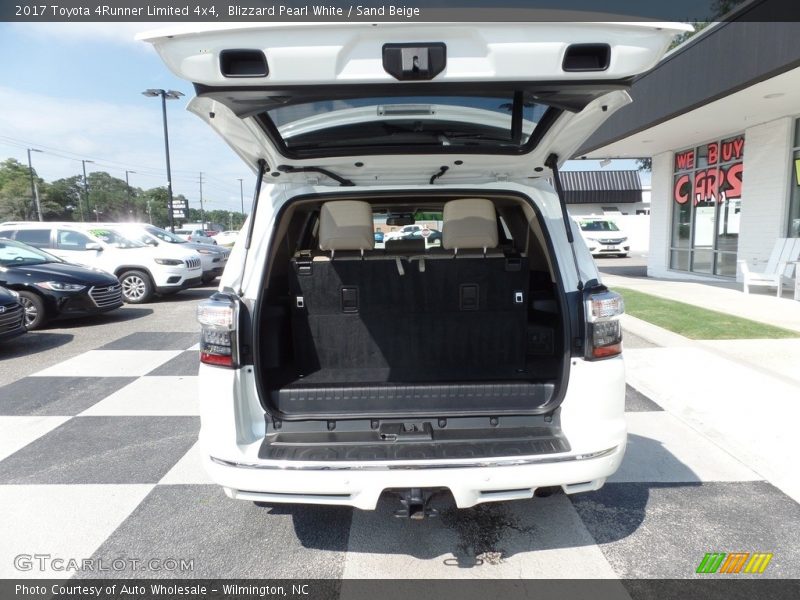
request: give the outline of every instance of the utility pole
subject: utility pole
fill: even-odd
[[[87,211],[91,212],[90,207],[88,192],[88,182],[86,172],[86,163],[92,163],[95,161],[89,160],[82,160],[83,176],[84,198],[85,203]],[[81,221],[84,221],[84,215],[82,207],[80,207],[80,211]],[[98,216],[97,220],[99,221],[99,212],[97,216]]]
[[[168,206],[170,225],[170,229],[174,234],[173,197],[171,175],[168,130],[167,122],[166,99],[178,99],[185,94],[178,91],[159,89],[148,89],[141,93],[148,97],[161,97],[165,149],[168,193]]]
[[[243,192],[243,179],[239,177],[238,181],[240,182],[240,191],[241,207],[241,211],[244,216]]]
[[[32,165],[31,152],[36,152],[40,153],[44,151],[37,149],[29,148],[27,150],[27,154],[29,166],[30,182],[31,186],[32,200],[37,212],[39,222],[43,221],[41,206],[34,182],[34,175]]]
[[[201,171],[199,175],[200,176],[199,180],[200,194],[200,221],[203,229],[205,229],[204,215],[203,202],[203,174]]]
[[[127,200],[127,209],[130,215],[131,208],[130,210],[131,202],[131,190],[129,182],[129,174],[136,174],[135,171],[126,170],[125,173],[126,186]]]

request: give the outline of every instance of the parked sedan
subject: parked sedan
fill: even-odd
[[[24,325],[24,312],[22,307],[19,303],[19,294],[15,291],[0,287],[0,341],[4,341],[13,337],[23,334],[27,331]]]
[[[23,243],[0,238],[0,284],[18,293],[20,303],[24,310],[24,324],[27,329],[36,329],[50,319],[81,316],[105,312],[121,307],[123,303],[121,286],[116,277],[107,272],[67,263],[48,253]]]

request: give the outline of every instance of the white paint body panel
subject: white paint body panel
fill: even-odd
[[[692,29],[685,25],[654,23],[430,23],[424,24],[382,23],[187,25],[139,37],[152,43],[169,68],[181,78],[209,86],[344,85],[385,84],[403,86],[383,70],[381,46],[387,42],[444,42],[447,46],[447,66],[433,81],[439,83],[541,82],[620,81],[648,70],[660,59],[675,34]],[[621,357],[594,362],[570,358],[570,374],[559,422],[572,450],[565,454],[534,457],[495,457],[478,466],[468,461],[411,461],[336,463],[262,460],[257,455],[266,432],[265,411],[258,399],[252,365],[229,369],[201,364],[199,376],[201,425],[199,446],[207,472],[231,497],[252,500],[340,504],[374,510],[381,492],[387,488],[448,487],[460,508],[491,501],[531,497],[538,486],[561,486],[569,493],[599,488],[619,467],[626,445],[624,364]],[[565,290],[577,290],[579,283],[601,278],[576,225],[570,219],[575,245],[569,244],[558,198],[546,178],[551,174],[543,165],[552,153],[563,163],[613,113],[631,101],[627,93],[613,87],[578,112],[562,111],[533,150],[525,154],[446,154],[446,162],[454,166],[433,185],[428,181],[444,162],[442,153],[416,154],[330,156],[304,160],[288,160],[252,117],[239,118],[226,106],[208,97],[193,98],[188,108],[217,131],[255,173],[260,159],[269,166],[254,219],[252,243],[247,255],[241,242],[234,246],[219,288],[236,291],[250,311],[263,287],[262,279],[277,211],[299,195],[393,191],[468,190],[471,196],[505,191],[523,194],[537,207],[553,248],[552,260]],[[263,49],[270,71],[264,78],[226,78],[220,73],[219,58],[222,49]],[[586,73],[563,72],[564,50],[572,43],[607,43],[611,48],[611,61],[606,71]],[[320,173],[276,173],[277,165],[323,167],[354,182],[355,186],[342,188]],[[358,110],[314,117],[294,126],[301,130],[360,118]]]
[[[540,82],[620,81],[651,69],[663,55],[675,34],[692,29],[685,25],[673,23],[422,23],[418,24],[398,23],[278,23],[270,24],[190,25],[141,34],[138,38],[150,42],[174,74],[191,82],[212,86],[234,86],[238,88],[287,85],[323,85],[354,86],[372,84],[404,85],[383,70],[381,46],[388,42],[444,42],[447,46],[447,67],[433,79],[433,83]],[[210,124],[254,171],[260,158],[272,167],[290,162],[294,166],[314,165],[328,168],[358,184],[408,184],[426,182],[442,162],[441,154],[389,156],[369,156],[368,161],[357,155],[288,161],[251,117],[241,119],[224,105],[206,96],[192,99],[188,108]],[[448,162],[461,160],[465,163],[447,174],[448,180],[457,183],[531,176],[552,152],[563,163],[598,126],[631,99],[626,92],[617,90],[596,99],[579,113],[563,113],[532,152],[519,155],[447,155]],[[270,71],[266,77],[229,78],[220,74],[220,51],[234,48],[263,49]],[[610,64],[604,71],[566,72],[561,67],[568,45],[581,43],[607,44],[611,47]],[[280,181],[309,183],[307,174],[283,174]],[[353,162],[364,162],[364,166],[356,169]]]

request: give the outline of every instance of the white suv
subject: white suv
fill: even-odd
[[[60,222],[8,222],[0,225],[0,237],[8,237],[45,250],[68,262],[101,269],[117,276],[122,286],[124,300],[129,303],[144,303],[150,301],[155,294],[170,294],[201,283],[201,263],[199,254],[170,246],[154,248],[127,238],[112,227],[94,223]]]
[[[373,510],[383,492],[399,493],[406,516],[424,517],[432,493],[449,492],[458,506],[532,497],[538,487],[559,486],[569,493],[598,489],[620,464],[626,445],[620,297],[605,287],[560,195],[558,168],[608,116],[631,101],[625,90],[634,76],[654,66],[682,26],[660,23],[316,24],[184,26],[146,36],[175,74],[192,82],[197,93],[188,108],[217,130],[258,175],[252,213],[232,253],[218,293],[201,305],[200,438],[205,469],[230,497],[261,502],[340,504]],[[434,220],[443,222],[441,247],[427,249],[423,240],[404,239],[375,250],[374,223],[385,220],[403,226]]]
[[[202,283],[207,284],[222,275],[230,253],[230,249],[220,246],[209,244],[190,242],[168,231],[146,223],[124,223],[111,225],[117,228],[127,237],[150,246],[164,246],[170,243],[179,249],[198,253],[201,261],[202,271]]]

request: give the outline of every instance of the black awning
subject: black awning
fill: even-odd
[[[606,170],[601,171],[559,171],[565,192],[565,199],[567,204],[611,204],[634,203],[642,201],[642,187],[638,170]]]

